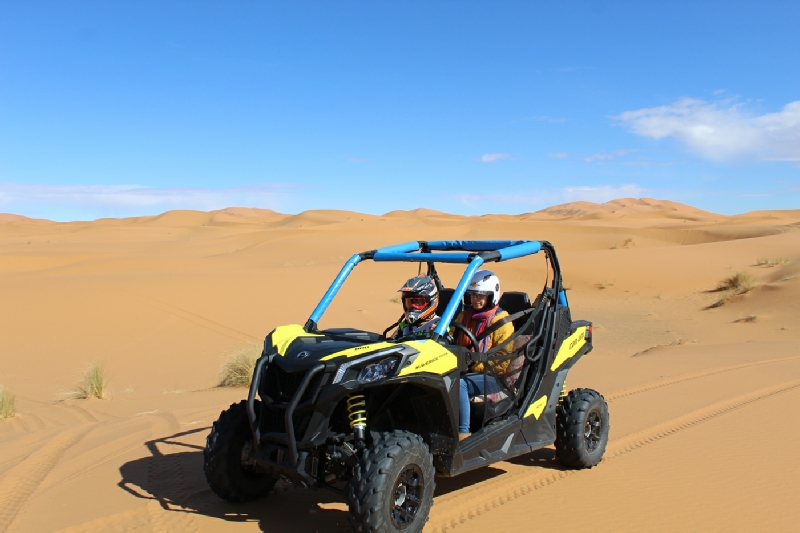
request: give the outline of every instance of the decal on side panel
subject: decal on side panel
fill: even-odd
[[[545,408],[547,404],[548,396],[544,395],[530,405],[526,411],[524,417],[532,415],[538,420]]]
[[[585,339],[587,327],[585,326],[580,326],[571,335],[564,339],[551,366],[550,370],[554,371],[560,367],[565,362],[576,354],[586,343],[586,339]]]
[[[428,373],[442,375],[449,373],[457,367],[458,363],[457,356],[441,345],[431,340],[417,340],[404,343],[420,352],[414,362],[402,369],[397,376],[403,376],[416,373]]]

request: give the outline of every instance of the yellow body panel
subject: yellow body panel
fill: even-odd
[[[448,373],[455,369],[458,364],[458,360],[455,354],[454,354],[438,343],[431,340],[413,340],[404,343],[420,352],[412,364],[402,369],[397,376],[403,376],[422,372],[443,375]]]
[[[560,367],[563,363],[574,356],[586,343],[586,326],[581,326],[563,341],[551,366],[550,370],[554,371]]]
[[[530,405],[526,411],[524,417],[532,415],[538,420],[545,408],[547,404],[548,399],[547,395],[544,395]]]
[[[272,333],[272,341],[273,345],[281,356],[283,356],[291,342],[300,337],[315,337],[323,335],[306,332],[300,324],[292,324],[291,325],[279,326]]]
[[[381,342],[379,343],[367,344],[339,351],[321,358],[320,360],[323,361],[341,357],[353,357],[358,356],[385,348],[397,346],[397,343]]]

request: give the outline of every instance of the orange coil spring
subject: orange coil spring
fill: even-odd
[[[366,415],[366,402],[363,394],[353,394],[348,398],[347,403],[349,422],[350,428],[362,427],[366,427],[367,418]]]

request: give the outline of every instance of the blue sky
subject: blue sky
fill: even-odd
[[[627,196],[671,199],[729,215],[750,210],[800,208],[800,2],[428,1],[375,2],[161,2],[0,2],[0,211],[61,220],[152,214],[175,208],[213,209],[233,205],[265,207],[292,214],[308,209],[348,209],[377,214],[396,209],[423,207],[464,214],[529,212],[572,200],[604,201]]]

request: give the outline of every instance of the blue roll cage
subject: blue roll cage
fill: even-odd
[[[438,338],[447,332],[456,310],[465,293],[472,276],[484,262],[497,262],[532,255],[547,247],[556,273],[554,281],[560,283],[557,262],[550,244],[542,241],[513,240],[493,241],[454,240],[450,241],[414,241],[386,247],[353,255],[345,264],[312,313],[305,327],[306,332],[314,331],[320,319],[350,273],[361,261],[370,259],[377,262],[463,263],[468,265],[434,331],[434,337]],[[567,306],[565,292],[558,285],[558,304]],[[452,252],[450,253],[431,253],[433,252]]]

